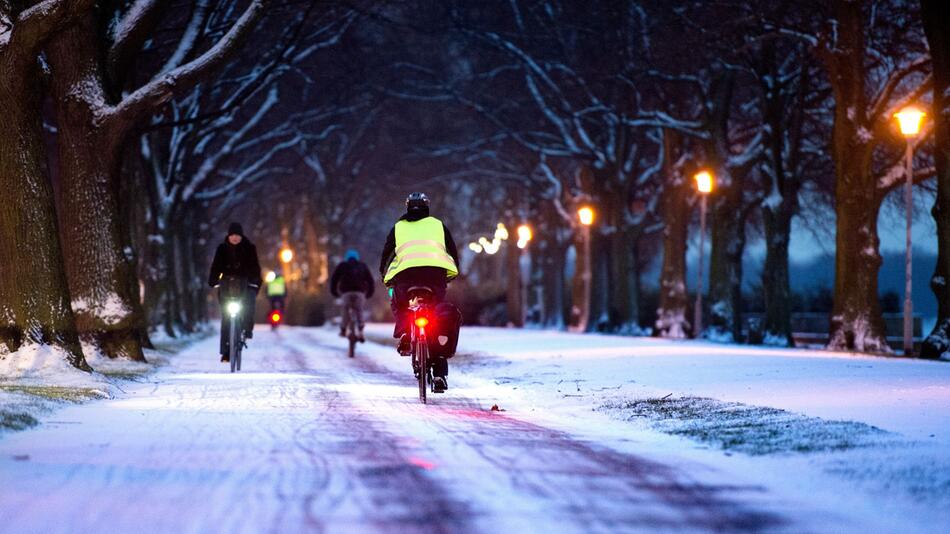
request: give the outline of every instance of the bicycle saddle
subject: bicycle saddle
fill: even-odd
[[[429,297],[434,295],[434,290],[428,287],[424,286],[414,286],[409,288],[407,292],[410,299],[421,297]]]

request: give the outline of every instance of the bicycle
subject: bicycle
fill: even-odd
[[[231,373],[241,370],[241,363],[242,351],[246,344],[246,336],[243,315],[248,289],[257,287],[247,283],[245,279],[238,277],[224,277],[218,285],[220,297],[224,303],[224,310],[230,318],[228,336],[228,354]]]
[[[413,315],[411,327],[411,361],[418,381],[420,402],[427,404],[427,387],[433,387],[431,364],[426,328],[430,323],[430,319],[432,309],[428,302],[435,294],[429,287],[413,287],[408,290],[409,298],[409,309]]]

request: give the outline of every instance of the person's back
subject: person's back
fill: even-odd
[[[387,237],[381,257],[380,274],[385,284],[392,289],[391,306],[395,321],[394,337],[400,340],[397,349],[403,355],[408,354],[410,346],[409,333],[411,314],[409,310],[409,289],[420,286],[432,289],[435,304],[444,300],[448,282],[459,275],[457,249],[450,232],[440,220],[429,214],[429,198],[421,193],[411,193],[406,201],[407,211],[394,226]],[[433,362],[433,375],[438,379],[434,385],[443,391],[446,386],[447,363],[443,357]]]
[[[349,249],[345,255],[344,261],[335,268],[330,280],[330,287],[331,293],[334,297],[341,298],[343,306],[343,311],[340,330],[340,336],[345,336],[351,320],[355,319],[357,330],[357,339],[361,342],[366,341],[363,334],[364,326],[363,311],[365,300],[371,298],[374,292],[374,281],[369,267],[359,259],[359,253],[354,249]]]

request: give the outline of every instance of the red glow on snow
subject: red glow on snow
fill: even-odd
[[[426,470],[433,470],[437,465],[433,463],[418,457],[410,457],[409,461],[411,464]]]

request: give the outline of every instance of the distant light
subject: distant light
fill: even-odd
[[[282,317],[280,313],[281,312],[275,311],[271,314],[271,322],[276,324],[280,322]]]
[[[227,313],[232,317],[237,316],[240,312],[242,307],[240,303],[236,301],[231,301],[227,303],[226,308]]]
[[[533,238],[533,233],[531,227],[526,224],[523,224],[518,227],[517,232],[519,240],[529,241]]]
[[[483,247],[477,243],[476,242],[473,242],[469,243],[468,248],[477,254],[481,253],[483,251]]]
[[[594,210],[588,206],[584,206],[579,209],[578,212],[579,219],[581,224],[585,226],[589,226],[593,224],[594,218]]]
[[[700,193],[707,194],[712,192],[714,183],[713,175],[708,171],[704,170],[699,172],[695,176],[697,186],[697,189]]]
[[[898,121],[901,133],[906,137],[910,138],[915,137],[920,133],[921,125],[926,114],[920,110],[913,106],[908,106],[903,109],[894,115]]]
[[[293,260],[294,254],[292,250],[288,247],[284,247],[280,252],[280,260],[284,263],[289,263]]]
[[[266,275],[265,277],[265,281],[269,283],[274,281],[275,280],[277,275],[274,271],[269,271]]]
[[[498,223],[494,234],[494,238],[498,240],[507,240],[509,236],[509,233],[506,227],[503,223]]]
[[[422,328],[426,327],[429,323],[429,320],[425,317],[419,317],[415,319],[415,323],[417,327]]]

